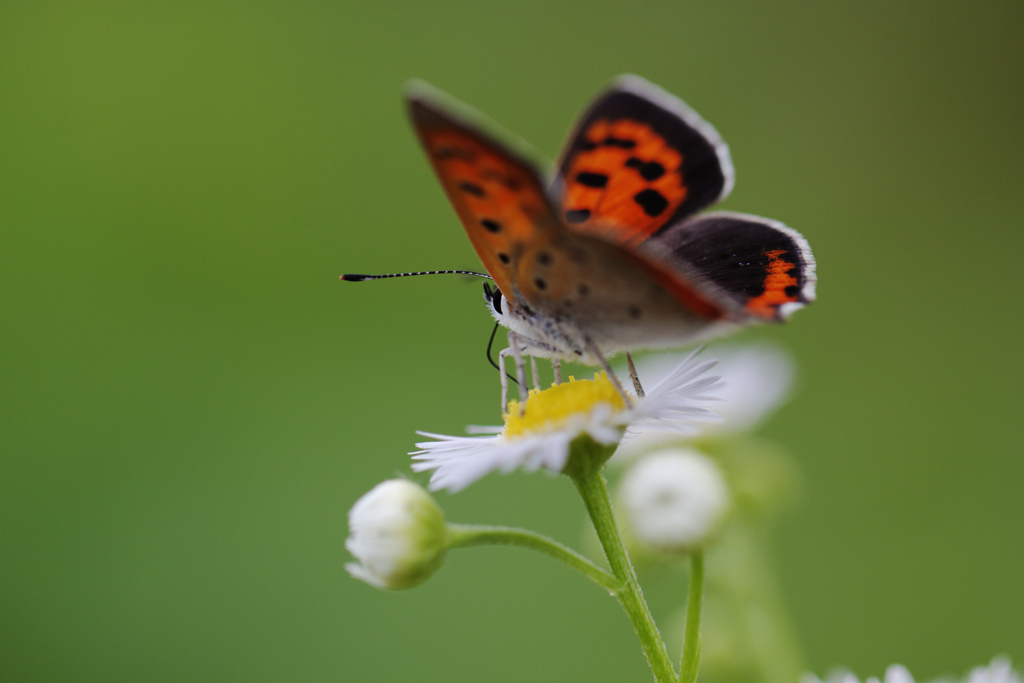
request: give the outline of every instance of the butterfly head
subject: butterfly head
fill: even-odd
[[[522,327],[525,322],[521,311],[517,311],[516,308],[502,292],[498,286],[484,283],[484,299],[490,314],[499,325],[507,329],[516,329]],[[520,332],[525,332],[521,328]]]

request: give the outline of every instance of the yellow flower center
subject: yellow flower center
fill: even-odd
[[[505,418],[505,428],[503,433],[505,437],[516,437],[531,433],[555,431],[565,426],[576,416],[589,414],[599,404],[609,405],[615,411],[622,410],[625,406],[623,399],[604,372],[595,374],[594,380],[577,380],[570,375],[569,381],[543,390],[537,389],[530,390],[524,411],[520,415],[520,402],[510,400]]]

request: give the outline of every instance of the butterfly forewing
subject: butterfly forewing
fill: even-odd
[[[571,229],[596,235],[633,249],[663,228],[715,203],[730,192],[734,175],[728,149],[715,130],[677,98],[636,76],[622,77],[585,112],[564,151],[558,167],[564,182],[558,192],[561,216]]]
[[[474,126],[460,119],[450,111],[451,105],[443,106],[434,101],[432,96],[420,90],[409,94],[408,102],[412,120],[430,161],[480,258],[500,289],[508,295],[513,293],[517,270],[522,268],[524,249],[540,240],[549,240],[551,235],[563,229],[546,196],[542,181],[532,166],[518,155],[504,148]]]

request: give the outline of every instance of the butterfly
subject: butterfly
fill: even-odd
[[[620,76],[591,103],[574,128],[549,180],[541,173],[521,144],[495,130],[480,114],[429,85],[417,81],[407,89],[406,100],[413,127],[436,174],[495,286],[485,286],[485,299],[495,320],[509,331],[509,343],[522,379],[522,355],[603,366],[612,375],[606,357],[614,353],[687,346],[753,323],[782,321],[815,299],[815,261],[806,239],[778,221],[745,214],[724,212],[697,214],[729,195],[735,179],[729,149],[715,129],[679,99],[636,75]]]

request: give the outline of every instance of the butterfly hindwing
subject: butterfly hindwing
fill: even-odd
[[[776,221],[746,214],[715,212],[672,225],[650,240],[644,248],[655,248],[672,260],[695,272],[699,278],[715,286],[751,317],[766,320],[784,320],[793,312],[814,300],[816,283],[815,262],[806,240],[797,232]]]
[[[658,231],[724,198],[732,188],[733,170],[728,148],[714,129],[677,98],[637,76],[623,76],[586,110],[564,151],[558,167],[565,186],[559,191],[561,215],[571,229],[598,235],[628,247],[636,247]]]

